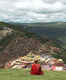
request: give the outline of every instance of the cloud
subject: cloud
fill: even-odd
[[[66,12],[66,1],[64,0],[0,0],[0,21],[11,22],[16,22],[25,23],[40,22],[46,22],[61,21],[65,21],[66,19],[66,14],[65,16]]]

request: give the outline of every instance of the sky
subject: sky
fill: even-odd
[[[66,0],[0,0],[0,21],[9,22],[24,23],[28,23],[43,22],[56,22],[57,21],[66,22]]]

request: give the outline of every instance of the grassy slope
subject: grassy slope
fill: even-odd
[[[30,75],[28,70],[0,70],[0,80],[66,80],[66,74],[65,76],[66,72],[65,71],[63,72],[55,72],[49,71],[45,71],[45,74],[41,76]]]
[[[9,24],[4,22],[0,22],[0,27],[4,27],[9,25]]]

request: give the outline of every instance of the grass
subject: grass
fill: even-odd
[[[45,71],[45,74],[40,76],[32,75],[30,75],[29,70],[21,70],[23,69],[18,70],[14,69],[16,70],[9,69],[11,70],[2,70],[1,68],[0,73],[0,80],[66,80],[66,72],[65,71],[61,72],[57,72],[49,71]]]

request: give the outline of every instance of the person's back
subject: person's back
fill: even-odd
[[[32,64],[31,72],[29,73],[36,75],[42,75],[43,73],[41,69],[41,67],[39,63],[38,65],[36,60],[34,64]]]

